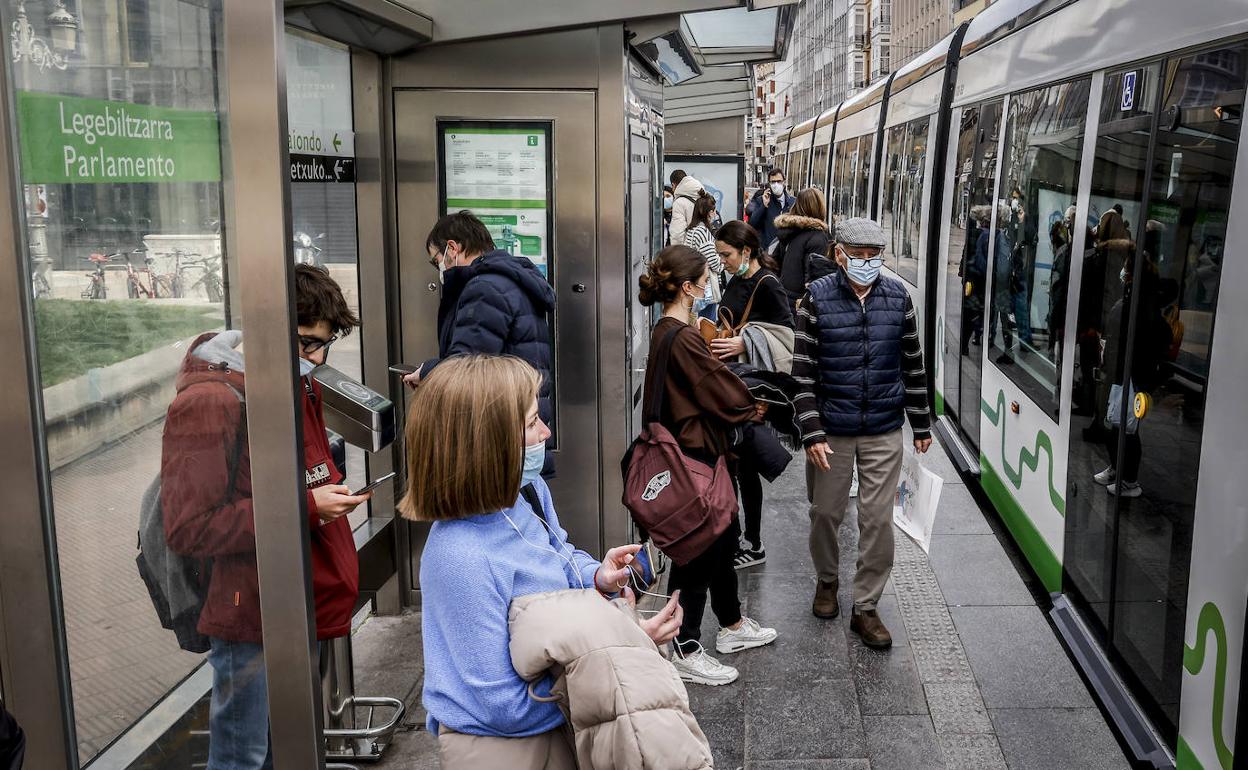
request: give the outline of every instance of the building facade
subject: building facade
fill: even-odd
[[[913,0],[892,0],[892,37],[891,56],[893,69],[898,69],[945,37],[954,27],[954,9],[963,4],[964,0]]]
[[[996,0],[952,0],[953,24],[955,28],[963,22],[968,21],[973,18],[979,13],[992,4]]]
[[[786,123],[792,125],[814,117],[856,93],[870,83],[892,71],[891,52],[891,0],[802,0],[799,6],[797,21],[788,59],[778,67],[779,90],[787,84],[791,103]]]

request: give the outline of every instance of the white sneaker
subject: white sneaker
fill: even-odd
[[[722,654],[728,654],[762,646],[772,643],[777,637],[777,631],[773,628],[763,628],[755,621],[743,615],[741,624],[737,629],[721,628],[717,634],[716,651]]]
[[[1112,495],[1118,493],[1122,497],[1131,498],[1140,497],[1142,494],[1142,487],[1138,482],[1134,483],[1125,481],[1112,483],[1107,486],[1107,492]],[[1121,487],[1121,491],[1119,493],[1119,487]]]
[[[1113,484],[1116,478],[1116,473],[1114,468],[1111,465],[1093,476],[1093,480],[1097,483],[1106,486]]]
[[[715,658],[707,654],[699,643],[695,652],[682,653],[679,644],[673,643],[673,654],[670,660],[683,682],[713,686],[730,684],[738,679],[740,673],[736,668],[722,664]]]

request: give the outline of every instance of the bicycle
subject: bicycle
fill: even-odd
[[[40,272],[36,270],[32,275],[32,296],[36,299],[43,299],[51,297],[52,293],[52,289],[46,277]]]
[[[218,303],[224,299],[224,291],[221,273],[221,258],[217,256],[205,256],[197,254],[186,254],[185,257],[197,257],[197,259],[188,259],[186,264],[182,266],[181,270],[191,267],[199,269],[201,274],[198,280],[190,286],[188,293],[192,293],[202,285],[209,302]]]
[[[107,254],[93,253],[89,256],[81,259],[94,265],[94,270],[87,274],[90,279],[90,283],[87,288],[82,291],[80,295],[83,299],[98,300],[107,299],[107,289],[105,276],[106,268],[123,255],[119,253]]]

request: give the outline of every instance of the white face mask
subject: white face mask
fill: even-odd
[[[783,195],[785,188],[783,182],[777,182],[771,182],[770,187],[771,191],[774,196],[779,197]]]

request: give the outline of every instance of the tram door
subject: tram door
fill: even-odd
[[[1193,526],[1206,406],[1205,388],[1248,65],[1248,48],[1240,46],[1135,67],[1105,76],[1088,224],[1096,230],[1085,256],[1078,303],[1077,357],[1069,447],[1064,584],[1123,676],[1173,746],[1176,742]]]
[[[497,247],[532,260],[556,289],[556,308],[552,324],[555,359],[553,447],[557,474],[550,484],[572,542],[595,551],[601,542],[597,372],[596,202],[595,97],[592,92],[449,90],[395,90],[394,123],[402,360],[416,363],[438,354],[437,326],[440,283],[425,247],[427,234],[441,213],[469,209],[485,222]],[[417,575],[422,532],[418,527],[412,545],[413,575]]]
[[[978,447],[984,328],[988,255],[989,221],[995,181],[1002,103],[998,100],[963,108],[958,139],[951,223],[946,268],[945,329],[943,350],[945,410],[956,418],[965,435]]]

